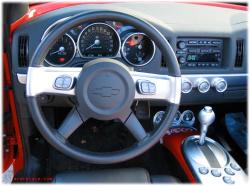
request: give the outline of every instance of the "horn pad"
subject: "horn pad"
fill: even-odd
[[[81,113],[85,116],[101,120],[107,120],[124,118],[127,114],[128,111],[133,102],[135,94],[135,84],[129,72],[128,67],[123,64],[119,61],[112,59],[104,58],[100,58],[89,62],[85,64],[79,76],[76,86],[76,96],[78,103],[78,107]]]

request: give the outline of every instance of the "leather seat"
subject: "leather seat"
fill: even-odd
[[[105,170],[76,172],[66,172],[57,174],[54,178],[53,182],[58,183],[152,183],[174,183],[178,182],[178,180],[171,176],[163,175],[158,175],[150,177],[150,176],[147,170],[142,168],[128,168],[124,169],[115,169]]]

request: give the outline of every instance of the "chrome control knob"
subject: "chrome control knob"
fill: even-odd
[[[196,82],[197,87],[199,92],[201,93],[205,93],[209,91],[210,87],[210,84],[208,80],[204,78],[199,78]]]
[[[215,87],[216,91],[221,93],[226,91],[227,87],[227,83],[225,79],[221,78],[216,78],[212,80],[212,85],[211,83],[212,87]]]
[[[182,49],[186,48],[186,43],[184,41],[180,41],[177,43],[177,47],[180,49]]]
[[[181,90],[182,88],[182,93],[186,93],[184,94],[191,92],[192,88],[193,88],[193,84],[192,83],[189,79],[185,78],[182,78],[182,86]]]
[[[178,62],[181,64],[184,64],[186,61],[185,57],[181,56],[178,58]]]

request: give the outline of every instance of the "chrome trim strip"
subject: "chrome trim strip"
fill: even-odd
[[[53,27],[62,22],[70,18],[71,16],[67,17],[65,17],[56,21],[47,28],[43,34],[41,40],[41,42],[44,38],[50,31]]]
[[[247,78],[248,76],[248,74],[197,74],[193,75],[182,75],[182,79],[187,78],[190,80],[191,79],[203,77],[206,78],[216,78],[220,77],[229,78]],[[20,84],[26,84],[26,80],[27,74],[25,74],[17,73],[17,77]],[[62,68],[65,69],[69,69],[67,68]],[[156,74],[155,74],[156,76],[158,75]],[[72,68],[71,66],[70,68]]]
[[[77,79],[82,69],[81,67],[75,68],[67,67],[69,68],[63,67],[29,67],[28,70],[26,93],[27,96],[36,96],[42,93],[46,93],[68,95],[75,95],[75,88],[68,90],[59,90],[54,88],[55,79],[63,75],[67,75],[73,79]],[[141,79],[150,81],[155,84],[156,88],[156,93],[153,95],[145,95],[139,94],[136,90],[135,95],[135,100],[146,100],[144,99],[153,100],[160,100],[173,103],[178,104],[180,103],[181,93],[181,77],[176,77],[164,75],[153,74],[140,72],[130,71],[132,77],[136,86],[137,81]],[[165,84],[167,86],[161,86]]]
[[[17,78],[19,83],[22,84],[26,84],[27,80],[27,74],[23,74],[17,73]]]

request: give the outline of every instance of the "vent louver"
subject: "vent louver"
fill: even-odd
[[[18,47],[18,63],[20,67],[28,67],[29,65],[29,37],[27,36],[19,36]]]
[[[236,43],[236,52],[235,63],[235,67],[242,67],[243,60],[244,48],[244,41],[242,40],[237,40]]]

